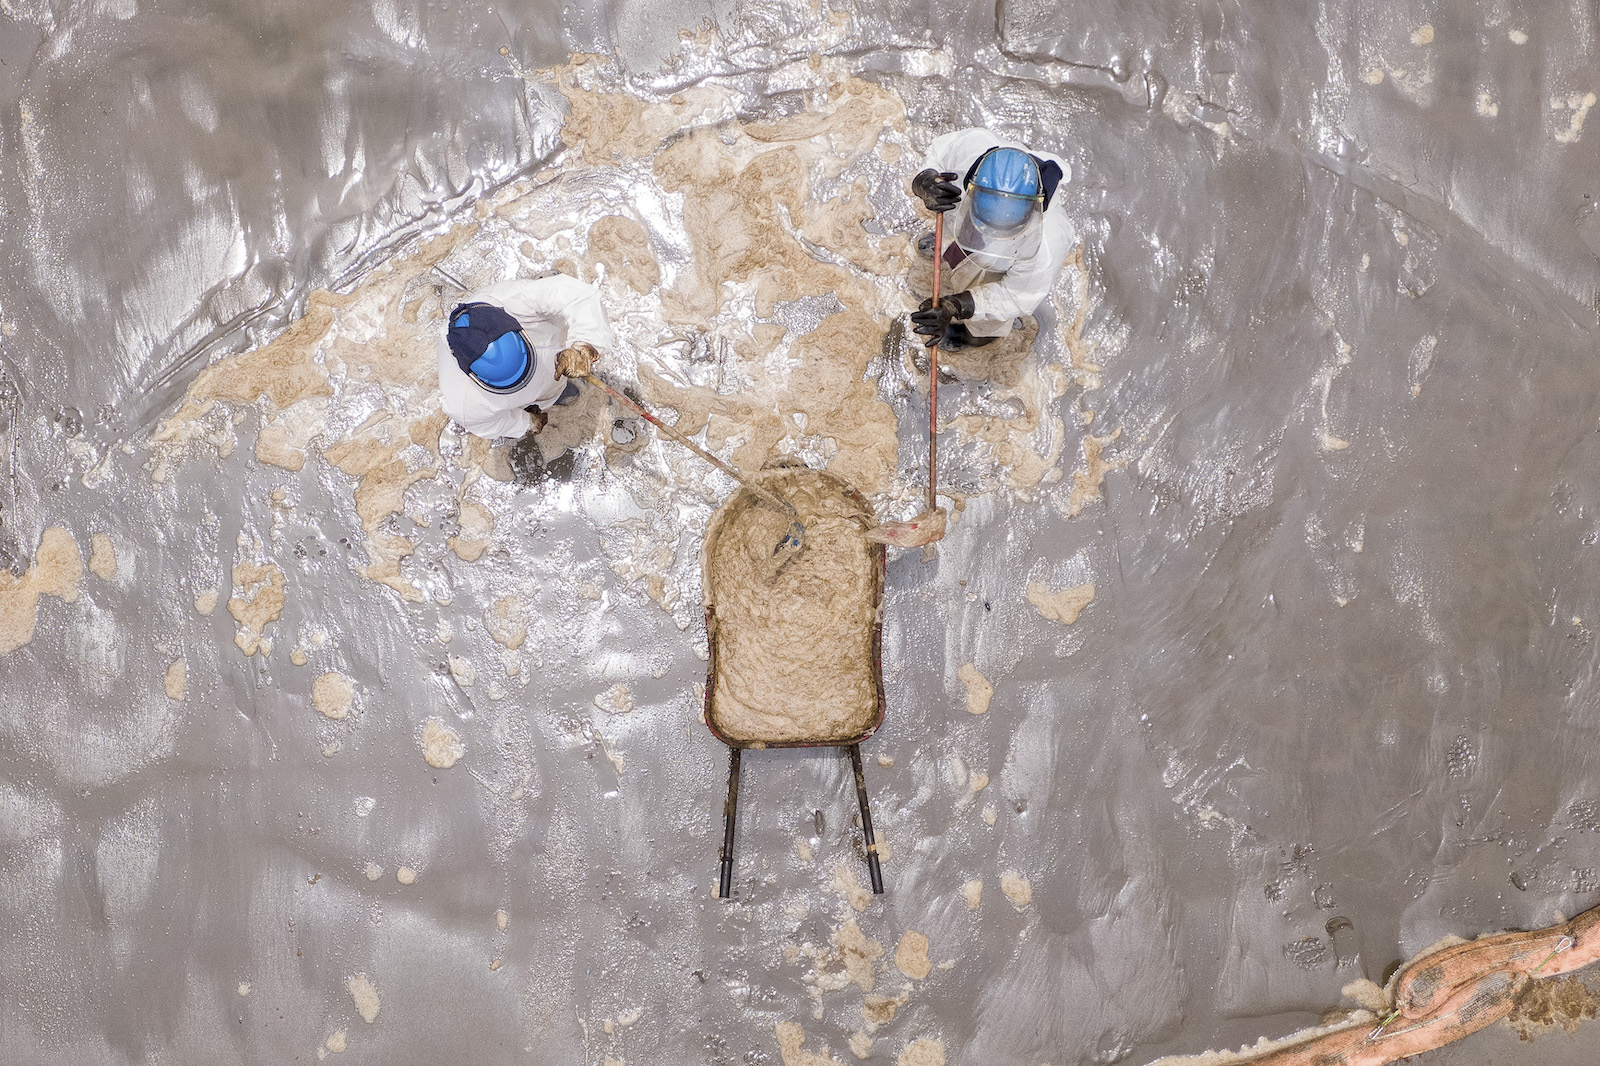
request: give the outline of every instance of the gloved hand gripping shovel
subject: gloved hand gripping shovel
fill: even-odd
[[[787,533],[773,549],[773,556],[786,552],[801,552],[804,548],[804,529],[797,511],[791,504],[749,479],[696,443],[683,433],[664,423],[633,400],[590,372],[582,376],[586,382],[602,389],[615,399],[645,419],[670,438],[686,447],[734,479],[765,502],[788,515],[791,523]]]
[[[937,503],[938,358],[938,339],[929,347],[929,470],[925,510],[905,522],[884,523],[866,532],[867,540],[903,547],[923,546],[941,540],[946,530],[946,513]],[[939,307],[942,251],[943,212],[935,212],[935,225],[932,292],[932,306]]]

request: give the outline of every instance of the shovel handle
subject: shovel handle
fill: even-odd
[[[938,337],[929,348],[929,384],[930,406],[929,429],[929,468],[926,510],[931,511],[937,508],[937,439],[938,417]],[[939,307],[942,260],[944,212],[936,212],[935,223],[932,291],[932,307]]]
[[[612,397],[645,419],[670,438],[688,448],[705,460],[734,479],[744,487],[781,511],[792,514],[794,508],[770,491],[758,485],[696,443],[686,435],[663,422],[639,404],[595,375],[591,373],[583,376],[585,381],[605,391]]]

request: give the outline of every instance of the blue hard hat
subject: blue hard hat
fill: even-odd
[[[460,304],[453,313],[447,337],[451,351],[462,371],[471,375],[482,385],[491,389],[509,389],[519,386],[525,379],[531,366],[530,346],[521,332],[520,322],[502,308],[486,303]]]
[[[472,373],[489,385],[499,388],[509,387],[517,383],[524,375],[528,366],[528,348],[520,332],[504,334],[492,342],[480,357],[471,364]]]
[[[1037,205],[1042,202],[1041,182],[1038,165],[1032,156],[1018,149],[1001,147],[989,152],[980,162],[972,181],[972,213],[975,220],[985,228],[1003,233],[1015,230],[1026,222]]]

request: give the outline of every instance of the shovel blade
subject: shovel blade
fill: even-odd
[[[776,544],[773,550],[773,555],[777,556],[785,552],[792,552],[796,554],[804,550],[804,527],[796,520],[791,526],[785,537]]]
[[[941,507],[925,511],[907,521],[882,524],[866,531],[865,536],[870,541],[901,547],[915,547],[927,545],[942,539],[946,530],[946,511]]]

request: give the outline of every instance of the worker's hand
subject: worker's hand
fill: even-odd
[[[557,375],[568,378],[581,378],[590,374],[594,363],[598,360],[599,354],[594,347],[584,342],[578,342],[560,351],[557,356],[555,368]]]
[[[918,196],[929,210],[940,213],[948,211],[957,206],[961,198],[961,190],[955,183],[957,175],[949,172],[939,172],[932,169],[925,169],[914,177],[911,184],[912,192]]]
[[[975,313],[975,301],[969,290],[942,296],[938,307],[933,306],[931,298],[923,301],[918,311],[910,314],[914,332],[926,338],[923,343],[928,347],[940,342],[952,321],[969,319]]]
[[[530,417],[530,434],[536,434],[542,431],[548,423],[548,417],[538,405],[528,405],[523,409]]]

